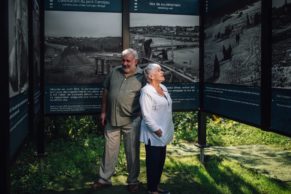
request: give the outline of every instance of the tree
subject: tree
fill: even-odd
[[[219,77],[220,73],[220,66],[219,61],[216,54],[214,60],[214,65],[213,78],[216,79]]]
[[[227,50],[227,59],[231,59],[232,57],[232,47],[230,43],[229,46]]]
[[[227,58],[227,52],[224,45],[223,44],[222,51],[223,55],[223,59],[226,60]]]

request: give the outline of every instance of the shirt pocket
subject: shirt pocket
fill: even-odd
[[[153,106],[152,104],[152,109],[153,111],[157,111],[158,109],[158,107],[155,103]]]
[[[158,111],[162,108],[161,107],[158,103],[154,103],[152,106],[152,111]]]

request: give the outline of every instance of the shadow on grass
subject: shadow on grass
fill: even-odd
[[[166,167],[164,173],[168,178],[166,182],[165,183],[165,187],[167,187],[171,192],[171,194],[206,194],[210,193],[209,194],[213,193],[222,194],[211,181],[210,176],[209,178],[203,169],[202,165],[198,164],[194,164],[190,161],[188,162],[177,160],[177,158],[173,157],[168,157],[169,162],[170,161],[171,165]]]
[[[257,194],[261,193],[252,182],[245,181],[243,177],[228,166],[223,163],[224,159],[216,156],[206,156],[204,165],[197,163],[198,159],[198,156],[194,156],[188,157],[189,162],[185,162],[184,158],[177,159],[176,157],[168,156],[166,165],[163,174],[161,187],[170,190],[172,194],[213,194],[236,193],[234,194],[247,193]],[[76,182],[76,188],[63,188],[62,191],[43,191],[42,194],[129,194],[124,183],[116,183],[111,187],[98,190],[94,190],[90,188],[89,183],[93,175],[94,174],[88,174]],[[140,190],[137,194],[147,194],[146,187],[146,183],[142,183]],[[144,168],[142,168],[141,176],[145,176]],[[126,177],[126,174],[121,176]],[[143,177],[143,181],[145,181]]]
[[[172,194],[223,194],[228,193],[232,194],[249,193],[255,194],[260,193],[274,193],[276,190],[269,189],[269,185],[257,185],[251,180],[256,178],[255,174],[236,170],[242,170],[237,166],[234,167],[225,163],[225,158],[220,156],[210,155],[206,155],[204,164],[200,164],[198,152],[194,152],[190,155],[186,150],[183,155],[173,149],[172,154],[168,154],[161,182],[161,187],[170,190]],[[53,155],[50,160],[42,160],[34,167],[40,171],[27,181],[20,185],[17,178],[14,185],[15,190],[14,194],[23,194],[32,193],[31,190],[38,194],[129,194],[124,184],[125,184],[127,175],[126,170],[126,163],[123,157],[117,168],[116,174],[113,178],[113,187],[97,190],[91,190],[90,185],[96,179],[99,163],[89,157],[86,159],[87,152],[80,154],[71,154],[72,150],[69,154],[61,154]],[[140,180],[144,183],[138,193],[142,194],[146,194],[145,161],[144,156],[141,159],[141,169]],[[275,183],[288,192],[287,184],[279,184],[275,181],[270,181]],[[246,173],[247,178],[242,176],[240,172]],[[20,173],[19,180],[26,175]],[[288,154],[283,160],[291,159]],[[99,161],[99,157],[96,159]],[[258,183],[261,184],[260,180]]]
[[[115,186],[100,189],[96,190],[90,188],[86,188],[82,189],[67,191],[69,190],[63,191],[59,191],[61,192],[55,191],[48,191],[41,193],[44,194],[129,194],[129,193],[126,188],[125,185],[113,185]],[[141,186],[140,190],[141,191],[136,194],[145,194],[147,193],[145,187],[143,186]]]
[[[252,185],[244,180],[240,175],[236,173],[230,168],[222,164],[223,159],[216,156],[206,156],[204,165],[207,172],[212,178],[214,182],[215,185],[218,185],[228,191],[228,193],[235,193],[237,194],[242,193],[246,193],[259,194],[260,192]]]
[[[275,147],[263,145],[242,145],[240,146],[236,146],[224,147],[214,146],[207,149],[206,154],[209,155],[216,155],[220,157],[239,162],[243,166],[248,169],[250,169],[271,178],[279,180],[283,182],[290,182],[291,178],[291,167],[290,163],[291,159],[291,150],[284,150]]]

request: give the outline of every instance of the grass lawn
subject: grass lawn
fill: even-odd
[[[55,194],[59,193],[66,194],[98,194],[124,194],[128,193],[125,186],[127,176],[126,169],[126,163],[123,150],[121,150],[119,163],[116,169],[116,173],[113,178],[113,187],[95,191],[90,189],[90,185],[96,177],[98,166],[102,152],[102,138],[91,136],[86,140],[80,141],[65,141],[61,140],[53,142],[47,149],[48,153],[47,157],[39,160],[22,156],[29,159],[27,160],[18,161],[18,165],[23,165],[22,173],[18,171],[12,176],[15,178],[12,182],[13,193],[32,193]],[[276,194],[283,193],[291,193],[291,187],[290,183],[277,180],[266,176],[244,166],[236,160],[228,159],[214,155],[206,155],[204,164],[200,163],[199,159],[199,155],[197,151],[181,152],[182,148],[179,144],[173,145],[168,146],[168,153],[162,179],[162,186],[170,190],[172,194],[191,194],[198,193],[205,194],[250,193],[272,193]],[[141,169],[140,180],[143,184],[140,193],[146,193],[145,154],[143,145],[141,145]],[[97,145],[100,148],[96,149]]]
[[[175,113],[174,117],[175,123],[175,140],[167,148],[167,156],[161,182],[163,187],[171,191],[171,194],[266,194],[291,194],[291,142],[290,137],[285,137],[277,134],[264,132],[256,128],[225,119],[221,119],[213,121],[210,119],[207,124],[207,142],[209,147],[205,149],[205,163],[200,162],[199,150],[194,144],[197,140],[197,122],[195,113]],[[35,149],[31,144],[27,144],[11,168],[11,194],[129,194],[125,188],[127,177],[125,155],[122,147],[116,172],[112,179],[113,187],[95,191],[89,187],[97,177],[97,173],[103,150],[104,140],[102,136],[90,131],[95,127],[94,122],[86,117],[65,119],[60,120],[60,126],[53,122],[50,129],[54,129],[59,135],[49,139],[46,145],[47,156],[38,159],[34,153]],[[144,146],[141,144],[141,167],[140,180],[143,184],[139,193],[146,193],[145,155]],[[61,133],[66,131],[67,135],[60,135]]]

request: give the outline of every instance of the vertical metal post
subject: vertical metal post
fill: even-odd
[[[200,47],[199,52],[199,64],[200,62],[199,69],[199,101],[198,122],[198,146],[200,149],[200,163],[204,163],[205,156],[204,153],[204,149],[206,146],[206,113],[202,110],[204,110],[204,29],[205,6],[205,1],[199,1],[200,14],[199,23],[200,21],[199,27],[200,25],[199,32],[199,43]]]
[[[200,147],[200,162],[203,163],[204,163],[205,160],[204,147]]]
[[[40,92],[41,94],[39,100],[40,98],[40,118],[38,123],[37,138],[37,155],[41,157],[42,156],[44,156],[45,152],[45,144],[44,125],[44,79],[44,46],[45,48],[44,39],[44,1],[39,1],[40,5],[40,51]]]
[[[200,162],[204,163],[204,149],[206,146],[206,113],[205,113],[201,111],[199,111],[198,114],[198,146],[200,149]]]
[[[100,74],[103,75],[105,74],[105,70],[106,60],[105,58],[102,58],[101,61]]]
[[[9,117],[8,112],[9,114],[9,109],[8,107],[9,103],[6,99],[6,106],[4,105],[4,101],[1,97],[1,104],[0,102],[1,108],[1,113],[6,112],[6,114],[1,114],[0,121],[1,125],[0,136],[0,152],[1,156],[0,165],[0,193],[10,194],[10,160],[9,147],[10,142],[9,125]]]
[[[272,2],[270,1],[262,1],[262,13],[261,17],[265,19],[262,19],[262,29],[261,34],[262,38],[261,45],[261,80],[261,115],[261,128],[264,130],[269,130],[271,123],[271,115],[272,93],[271,83],[272,79],[272,40],[272,31],[271,33],[272,27],[272,23],[271,25],[272,17]]]
[[[129,0],[123,0],[122,3],[123,1],[122,10],[122,29],[123,45],[122,44],[124,50],[125,49],[129,47],[130,45],[129,43],[130,39],[129,41],[130,36],[129,31]]]
[[[97,57],[93,58],[95,59],[95,75],[98,75],[98,58]]]
[[[0,111],[1,115],[0,120],[1,125],[0,134],[0,153],[1,157],[0,164],[0,193],[10,194],[10,156],[9,152],[10,142],[10,134],[9,130],[10,126],[9,111],[9,59],[8,61],[9,55],[9,46],[8,39],[9,41],[8,24],[8,0],[2,0],[0,3],[0,20],[1,32],[0,40],[1,38],[0,51],[1,52],[0,59],[1,63],[0,70],[0,85],[1,89],[0,106],[1,107]]]

